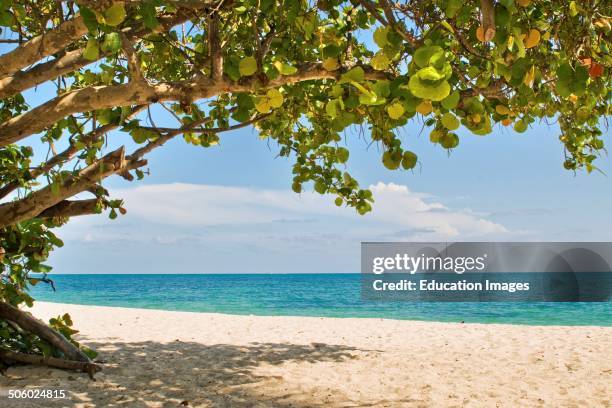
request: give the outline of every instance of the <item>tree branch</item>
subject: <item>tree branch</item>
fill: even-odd
[[[0,80],[0,99],[6,98],[16,94],[57,77],[79,69],[93,62],[83,57],[83,50],[79,49],[67,52],[65,55],[56,59],[39,64],[25,71],[19,71]]]
[[[62,201],[55,205],[45,210],[36,216],[36,218],[44,218],[67,217],[95,214],[100,212],[102,201],[99,199],[88,199],[86,200],[73,200],[75,201],[66,200]]]
[[[54,54],[64,49],[88,31],[83,21],[83,19],[80,15],[63,23],[48,32],[38,36],[21,45],[15,49],[7,53],[0,56],[0,79],[8,76],[23,68],[36,62],[43,58]]]
[[[69,161],[78,153],[79,149],[75,143],[71,142],[68,148],[54,156],[43,164],[30,170],[29,178],[32,180],[47,172],[56,166],[65,163]],[[87,145],[95,144],[105,133],[117,128],[121,125],[112,123],[97,128],[94,130],[82,136],[79,141]],[[15,190],[20,187],[19,183],[14,181],[0,188],[0,200]],[[138,105],[132,109],[132,110],[126,117],[127,120],[132,117],[144,109],[148,105]]]
[[[145,80],[140,69],[140,62],[131,41],[124,33],[119,33],[122,45],[123,50],[126,56],[128,64],[128,71],[130,76],[130,80],[136,82]]]
[[[209,55],[211,66],[211,78],[219,81],[223,75],[223,56],[220,44],[219,31],[218,27],[219,19],[218,13],[215,12],[207,18],[208,22],[208,33]]]
[[[72,72],[95,62],[87,59],[83,57],[83,49],[79,49],[67,52],[64,56],[39,64],[23,72],[18,70],[10,75],[0,79],[0,99],[8,97],[58,77],[67,73]],[[159,16],[159,25],[154,29],[142,28],[135,30],[124,31],[127,37],[131,42],[150,34],[167,31],[177,25],[183,23],[191,18],[192,14],[196,9],[184,8],[186,9],[178,9],[173,16]],[[108,52],[101,52],[98,60],[108,56]],[[206,3],[200,3],[200,8],[206,7]]]
[[[484,40],[487,41],[491,41],[494,37],[496,32],[495,21],[495,11],[494,7],[493,0],[480,0],[481,22],[483,30]]]
[[[124,153],[125,148],[121,147],[98,160],[87,167],[81,170],[77,176],[70,176],[65,180],[56,182],[34,192],[22,199],[9,202],[0,205],[0,228],[15,224],[22,221],[33,218],[47,209],[61,202],[66,198],[71,197],[86,190],[94,184],[110,175],[126,170],[127,164]]]
[[[164,135],[170,135],[174,136],[185,132],[204,133],[220,133],[235,130],[246,127],[261,120],[262,120],[271,115],[271,112],[266,114],[258,115],[246,121],[223,128],[201,128],[202,121],[195,122],[186,127],[178,128],[141,127],[143,128],[154,131]]]
[[[225,80],[213,80],[207,77],[200,76],[192,80],[162,83],[152,86],[141,83],[132,83],[116,85],[88,87],[63,94],[27,112],[12,118],[0,125],[0,148],[16,142],[33,134],[40,132],[57,121],[71,114],[120,106],[147,104],[167,100],[192,100],[206,98],[229,92],[250,92],[313,80],[332,79],[338,79],[345,70],[339,70],[331,72],[323,68],[321,63],[302,65],[294,75],[282,76],[263,85],[257,78],[250,78],[245,81],[233,82]],[[367,80],[388,79],[388,74],[364,66]]]

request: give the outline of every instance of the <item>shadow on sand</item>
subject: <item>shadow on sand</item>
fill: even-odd
[[[68,406],[91,407],[172,407],[190,406],[237,407],[297,407],[338,406],[339,396],[331,389],[302,390],[299,386],[299,379],[295,379],[289,387],[283,380],[283,370],[274,370],[275,375],[261,374],[261,367],[279,366],[286,363],[315,364],[325,362],[341,362],[357,358],[358,352],[369,352],[345,346],[313,343],[309,345],[253,343],[243,346],[221,344],[205,345],[198,343],[176,341],[169,343],[148,342],[126,343],[101,343],[85,342],[100,352],[98,359],[104,363],[104,369],[95,382],[88,381],[85,375],[46,368],[16,367],[9,369],[8,376],[0,379],[1,388],[20,389],[35,387],[45,389],[65,389],[70,400],[11,401],[11,407],[53,407]],[[345,407],[366,405],[342,398]],[[7,401],[6,392],[1,392],[0,407]]]

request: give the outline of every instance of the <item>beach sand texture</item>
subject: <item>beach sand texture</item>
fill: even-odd
[[[13,367],[8,370],[8,377],[0,377],[0,407],[297,407],[612,407],[612,327],[554,327],[418,322],[379,319],[241,316],[57,304],[38,302],[32,311],[36,316],[45,319],[66,312],[70,313],[84,343],[98,350],[105,367],[93,383],[84,374],[37,367]],[[7,400],[7,389],[35,388],[65,389],[69,398],[52,400]]]

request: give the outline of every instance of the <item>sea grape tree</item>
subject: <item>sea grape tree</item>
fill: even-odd
[[[482,0],[354,0],[348,1],[328,0],[130,0],[118,1],[0,0],[0,260],[0,359],[6,362],[24,361],[96,371],[97,367],[71,339],[70,316],[61,316],[45,326],[17,307],[33,302],[26,289],[44,279],[50,267],[44,264],[50,250],[63,244],[53,231],[74,216],[107,212],[113,218],[126,211],[120,197],[110,197],[103,180],[114,175],[131,181],[146,176],[146,155],[177,136],[199,148],[214,148],[225,132],[251,125],[294,163],[292,188],[297,194],[306,188],[334,196],[336,205],[353,207],[362,215],[370,210],[374,198],[344,168],[350,153],[341,141],[344,130],[354,125],[368,131],[361,134],[380,146],[382,165],[390,169],[413,169],[419,160],[409,138],[399,138],[397,130],[415,119],[428,127],[430,141],[444,149],[462,148],[457,129],[464,127],[472,137],[485,137],[503,125],[524,133],[534,121],[557,121],[566,156],[558,160],[569,170],[591,172],[604,149],[603,130],[610,100],[610,38],[612,3],[604,1]],[[176,125],[159,128],[150,110],[155,106],[165,109]],[[55,94],[45,100],[23,97],[46,85],[53,85]],[[107,148],[122,138],[132,139],[114,151]]]

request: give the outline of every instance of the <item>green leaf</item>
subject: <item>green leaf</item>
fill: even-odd
[[[370,64],[374,69],[379,70],[384,70],[388,68],[391,62],[391,61],[388,57],[383,50],[379,50],[370,61]]]
[[[86,7],[82,6],[80,9],[80,13],[83,19],[85,25],[90,33],[95,34],[98,29],[99,25],[97,18],[94,12],[90,9]]]
[[[296,73],[297,72],[297,68],[285,63],[279,62],[281,61],[276,61],[274,64],[275,68],[278,70],[281,75],[292,75]]]
[[[83,52],[83,57],[91,61],[97,60],[99,57],[99,49],[98,44],[96,40],[92,38],[91,37],[88,41],[86,46]]]
[[[390,170],[394,170],[398,169],[400,165],[402,160],[402,156],[401,152],[397,151],[387,151],[383,153],[382,160],[383,164],[386,168]]]
[[[526,54],[526,52],[523,41],[521,39],[521,31],[520,27],[514,27],[513,30],[514,35],[515,39],[514,43],[517,45],[518,49],[518,54],[517,54],[519,58],[524,58]]]
[[[224,59],[224,73],[233,81],[237,81],[241,75],[239,69],[239,63],[240,61],[238,57],[234,55],[231,55]]]
[[[388,31],[388,27],[384,26],[385,27],[378,27],[375,31],[373,37],[374,41],[378,46],[378,47],[382,49],[383,48],[387,45],[388,41],[387,37]]]
[[[440,137],[439,141],[440,145],[446,149],[450,149],[455,147],[459,145],[459,140],[458,136],[454,133],[445,133]]]
[[[81,351],[85,354],[91,359],[95,359],[98,355],[99,354],[95,351],[85,346],[80,346]]]
[[[144,24],[147,28],[152,29],[156,28],[159,23],[156,16],[156,10],[153,4],[149,2],[146,2],[141,5],[140,10],[140,15],[142,16]]]
[[[445,76],[432,67],[427,67],[418,71],[411,77],[408,85],[411,93],[420,98],[435,101],[440,101],[446,98],[450,93],[450,84],[445,80]]]
[[[338,101],[334,99],[327,101],[325,108],[327,115],[331,117],[333,119],[337,117],[337,103]]]
[[[344,83],[353,81],[358,83],[364,81],[365,75],[364,69],[358,66],[357,66],[348,71],[342,75],[339,81],[339,83]]]
[[[416,166],[418,158],[416,154],[410,151],[405,151],[402,157],[401,165],[406,170],[414,168]]]
[[[443,115],[441,119],[441,122],[445,128],[452,131],[452,130],[456,130],[460,126],[460,122],[456,117],[456,116],[449,112]]]
[[[5,7],[0,7],[0,26],[9,27],[13,24],[13,16],[10,12],[1,9]]]
[[[240,93],[236,95],[236,101],[240,109],[249,110],[255,107],[254,106],[254,105],[252,96],[246,93]]]
[[[101,49],[106,52],[116,53],[121,47],[121,42],[119,34],[115,32],[105,34],[104,40],[101,46]]]
[[[98,111],[96,117],[97,121],[102,125],[106,125],[112,122],[114,117],[114,114],[112,109],[105,109]]]
[[[126,16],[126,12],[123,3],[115,3],[104,12],[104,18],[107,25],[112,26],[116,26],[120,24],[124,21]]]
[[[335,58],[339,56],[341,52],[341,50],[338,46],[334,44],[331,44],[324,47],[322,52],[323,56],[323,58]]]
[[[514,130],[519,133],[522,133],[526,131],[528,126],[526,122],[522,119],[517,121],[516,121],[514,125]]]
[[[379,80],[370,85],[372,90],[377,96],[381,98],[385,98],[389,96],[391,92],[390,87],[390,82],[386,80]]]
[[[587,69],[581,65],[577,66],[575,70],[567,63],[560,65],[556,72],[557,76],[557,80],[556,89],[558,94],[563,97],[567,97],[572,93],[578,96],[582,95],[586,92],[587,82],[589,77]]]
[[[458,105],[460,98],[460,93],[459,91],[455,91],[445,98],[440,102],[443,107],[448,110],[452,110],[453,109]]]
[[[445,13],[451,19],[455,17],[458,11],[462,8],[463,4],[463,0],[448,0],[446,4]]]
[[[314,188],[316,192],[320,194],[324,194],[327,190],[327,187],[325,183],[322,179],[317,179],[314,185]]]
[[[239,71],[241,76],[250,76],[257,72],[257,63],[256,59],[252,56],[249,56],[242,59],[239,64]]]
[[[344,163],[348,161],[349,157],[349,150],[345,148],[339,146],[336,150],[336,159],[338,163]]]
[[[436,56],[439,58],[444,56],[444,52],[442,48],[438,46],[423,46],[416,50],[413,56],[413,60],[418,67],[424,67],[428,66],[432,57]]]
[[[130,133],[135,143],[141,144],[149,140],[155,140],[160,136],[154,131],[149,129],[139,128],[135,128]]]

